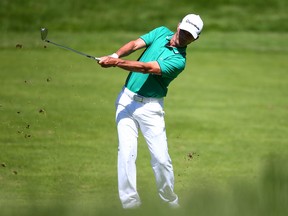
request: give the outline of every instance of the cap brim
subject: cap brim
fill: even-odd
[[[191,27],[191,25],[186,25],[185,23],[181,23],[179,26],[180,29],[188,32],[195,38],[193,39],[197,39],[198,38],[197,29],[195,27]]]

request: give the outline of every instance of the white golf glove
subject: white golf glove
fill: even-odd
[[[117,58],[119,58],[119,56],[115,53],[114,53],[110,55],[110,57]]]

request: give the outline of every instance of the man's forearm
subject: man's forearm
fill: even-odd
[[[132,71],[144,73],[150,73],[152,74],[161,75],[161,71],[159,66],[157,62],[156,61],[152,62],[146,62],[148,63],[143,62],[127,60],[119,59],[114,59],[116,60],[114,66],[116,66],[123,69],[128,71]]]
[[[128,43],[121,47],[116,53],[119,57],[123,57],[127,56],[133,52],[135,51],[134,45],[132,41]]]
[[[146,44],[145,43],[142,39],[139,38],[139,39],[131,41],[121,47],[116,53],[119,57],[123,57],[127,56],[135,51],[144,47],[145,47]]]

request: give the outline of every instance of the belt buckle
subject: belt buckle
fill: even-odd
[[[133,101],[134,100],[138,102],[142,102],[141,103],[144,101],[144,97],[138,95],[134,95],[133,97]]]

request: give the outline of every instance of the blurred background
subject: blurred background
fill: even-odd
[[[197,13],[201,15],[205,24],[205,31],[243,31],[276,32],[288,32],[287,1],[283,0],[210,0],[201,1],[181,0],[177,1],[169,0],[160,0],[156,1],[146,0],[109,0],[105,1],[101,0],[88,0],[84,1],[70,0],[64,0],[60,1],[54,0],[1,0],[0,5],[0,31],[3,33],[10,31],[29,32],[44,26],[48,26],[52,29],[62,31],[74,31],[78,32],[89,31],[139,31],[144,32],[154,27],[164,24],[172,28],[188,13]]]

